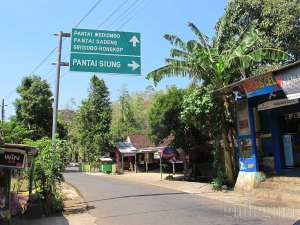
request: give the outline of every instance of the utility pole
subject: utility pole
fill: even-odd
[[[60,72],[61,66],[68,66],[69,64],[70,63],[62,62],[61,61],[61,57],[62,43],[63,37],[70,37],[70,33],[64,33],[61,31],[57,34],[54,35],[57,36],[58,36],[58,55],[56,65],[56,80],[55,91],[54,100],[53,115],[52,134],[52,145],[55,146],[55,137],[57,130],[57,121],[58,105],[59,95],[60,77]]]
[[[4,98],[2,99],[1,112],[1,121],[2,125],[3,125],[5,117],[5,108],[4,107],[8,105],[5,105]]]

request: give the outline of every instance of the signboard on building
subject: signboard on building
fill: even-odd
[[[241,158],[239,159],[240,171],[249,172],[255,172],[257,171],[256,166],[256,157],[252,156],[254,157],[246,158]]]
[[[72,29],[70,66],[70,71],[85,72],[96,72],[103,73],[122,74],[141,75],[141,44],[140,33],[99,30],[79,29]]]
[[[277,82],[282,89],[285,93],[288,99],[296,99],[300,98],[300,67],[296,67],[288,70],[286,70],[275,75],[275,78]]]
[[[259,110],[257,111],[269,110],[267,109],[277,108],[290,105],[297,104],[299,103],[298,99],[291,99],[293,100],[285,99],[278,99],[276,100],[268,101],[258,105],[257,109]]]
[[[26,157],[25,153],[21,152],[17,150],[5,150],[0,152],[0,167],[11,168],[21,169],[25,167],[25,163]]]
[[[246,100],[242,100],[237,102],[237,117],[238,135],[241,136],[250,135],[250,129],[249,118],[248,105],[248,101]]]
[[[242,84],[242,87],[246,93],[248,98],[270,93],[280,90],[280,88],[277,83],[275,79],[273,78],[272,74],[269,74],[265,76],[261,76],[254,79],[251,79]]]

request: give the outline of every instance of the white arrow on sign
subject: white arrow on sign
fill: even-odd
[[[132,69],[132,71],[133,71],[140,67],[140,65],[134,61],[131,62],[133,63],[129,63],[128,66],[129,67],[133,68]]]
[[[130,41],[133,45],[133,47],[136,47],[136,44],[139,43],[140,43],[140,42],[136,36],[135,35],[130,39],[129,43]]]

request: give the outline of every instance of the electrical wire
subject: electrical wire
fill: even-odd
[[[115,29],[116,30],[120,30],[126,25],[138,14],[137,11],[139,11],[139,12],[146,8],[151,1],[152,0],[150,0],[146,2],[145,3],[142,7],[143,8],[135,7],[135,9],[131,11],[131,15],[132,16],[128,18],[128,19]],[[130,14],[130,13],[128,14],[129,16]]]
[[[79,25],[80,26],[81,23],[92,13],[103,0],[98,0],[88,11],[78,22],[75,26],[76,29]]]
[[[120,4],[115,10],[104,19],[105,20],[101,22],[96,28],[97,29],[98,29],[103,26],[106,22],[118,12],[129,0],[126,0]]]
[[[55,51],[58,48],[56,47],[55,47],[37,64],[31,72],[30,75],[34,74],[50,57]],[[92,13],[103,0],[97,0],[96,2],[85,14],[76,24],[75,27],[77,27]],[[15,91],[15,89],[14,89],[8,93],[5,97],[6,98],[8,98],[12,96],[12,95]],[[50,72],[49,73],[50,75]]]
[[[132,9],[137,3],[141,1],[142,0],[134,0],[136,1],[132,2],[132,4],[131,4],[120,14],[118,14],[120,15],[116,17],[115,20],[114,20],[107,26],[109,27],[113,27],[116,22],[121,18],[128,13],[128,10],[129,12],[131,8]]]

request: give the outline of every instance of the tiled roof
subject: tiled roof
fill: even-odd
[[[155,147],[155,144],[144,134],[133,134],[128,136],[129,140],[134,147],[138,149],[140,149],[150,147]]]
[[[128,138],[130,142],[135,148],[140,149],[152,147],[165,147],[170,145],[173,140],[174,139],[172,135],[166,138],[157,146],[146,136],[148,135],[142,134],[132,134],[134,135],[129,135]]]

